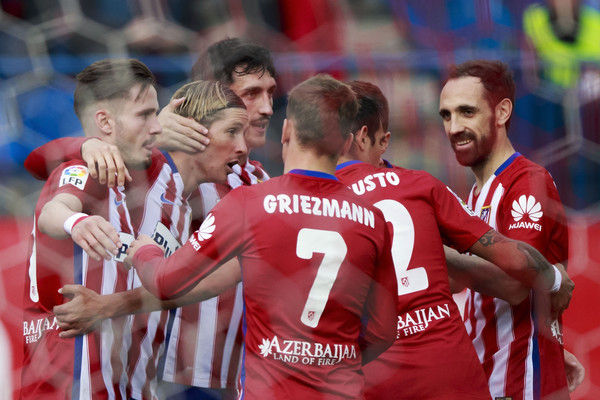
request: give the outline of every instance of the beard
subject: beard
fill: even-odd
[[[455,146],[453,147],[457,161],[461,166],[475,167],[485,162],[490,156],[497,141],[498,133],[494,118],[492,118],[489,124],[487,133],[479,137],[469,131],[461,135],[460,139],[471,139],[473,146],[467,151],[462,151]]]

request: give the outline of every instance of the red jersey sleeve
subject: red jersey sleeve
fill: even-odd
[[[397,318],[396,308],[398,292],[396,275],[391,253],[391,241],[389,233],[385,228],[384,243],[373,277],[373,282],[369,292],[365,308],[365,315],[360,343],[363,364],[370,362],[382,353],[393,344],[396,338]]]
[[[185,244],[169,257],[163,258],[162,250],[155,246],[144,246],[137,251],[133,259],[133,265],[137,271],[143,286],[153,294],[162,299],[176,298],[181,296],[190,290],[217,267],[235,255],[244,238],[240,213],[232,213],[231,210],[243,210],[239,197],[229,195],[218,203],[204,221],[198,230],[193,233]]]
[[[445,244],[450,246],[462,253],[466,251],[482,236],[492,228],[478,217],[453,191],[440,181],[433,177],[431,177],[432,182],[431,187],[431,203],[436,214],[436,219]]]
[[[507,188],[497,222],[499,231],[509,237],[529,243],[542,253],[551,262],[561,262],[568,259],[568,230],[565,212],[553,180],[547,171],[539,169],[529,169],[516,179],[511,186]]]
[[[51,196],[53,197],[59,194],[65,193],[73,195],[81,201],[83,207],[82,212],[92,213],[92,207],[94,203],[105,197],[107,188],[98,184],[96,180],[90,177],[87,167],[82,160],[74,160],[58,165],[50,174],[47,184],[51,185]]]
[[[41,180],[47,180],[54,169],[64,162],[75,159],[81,159],[81,147],[84,142],[91,138],[81,137],[66,137],[53,140],[37,148],[30,153],[24,162],[25,169],[35,178]]]

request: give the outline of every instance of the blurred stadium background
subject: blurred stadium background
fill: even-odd
[[[252,153],[274,177],[282,172],[279,136],[285,109],[285,93],[294,85],[317,72],[327,72],[342,80],[361,79],[377,83],[390,100],[392,143],[386,158],[398,165],[429,171],[465,198],[473,182],[470,170],[458,166],[447,142],[438,113],[438,97],[448,65],[474,58],[501,59],[513,68],[517,82],[517,96],[510,136],[518,151],[546,167],[553,175],[568,213],[571,231],[570,273],[576,284],[575,296],[565,317],[565,340],[568,347],[587,368],[586,380],[572,395],[573,399],[600,399],[600,317],[595,307],[600,304],[600,87],[598,79],[600,53],[579,65],[577,83],[567,90],[534,78],[542,64],[537,62],[524,37],[523,15],[532,0],[77,0],[0,0],[0,264],[1,268],[0,315],[13,345],[0,349],[0,355],[13,357],[13,390],[18,391],[22,328],[20,309],[28,237],[35,203],[42,185],[23,171],[23,161],[32,149],[54,138],[83,134],[72,107],[75,74],[95,60],[108,57],[136,57],[146,63],[159,79],[159,101],[164,107],[174,90],[189,79],[189,72],[198,54],[215,41],[228,37],[245,37],[272,50],[279,84],[266,146]],[[600,10],[600,0],[581,2]],[[0,387],[11,383],[0,379]]]

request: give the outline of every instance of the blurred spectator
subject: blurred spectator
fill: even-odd
[[[557,87],[566,89],[576,87],[580,79],[582,67],[588,64],[600,63],[600,11],[584,4],[579,0],[547,0],[545,5],[536,3],[529,6],[523,14],[523,26],[527,44],[530,50],[540,64],[537,68],[541,79]],[[537,77],[534,77],[534,83],[537,83]]]

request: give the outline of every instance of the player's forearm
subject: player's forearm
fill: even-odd
[[[62,163],[69,160],[81,157],[81,145],[90,138],[80,137],[69,137],[56,139],[41,146],[33,150],[28,156],[24,162],[24,167],[31,175],[40,180],[46,180],[52,171]]]
[[[450,279],[459,287],[468,287],[482,294],[502,299],[514,305],[521,303],[528,296],[530,291],[522,283],[511,277],[495,265],[479,257],[461,254],[451,248],[445,247],[446,260]]]
[[[81,203],[76,201],[68,201],[71,199],[67,199],[67,202],[61,201],[69,195],[63,194],[59,194],[42,208],[37,223],[41,232],[56,239],[64,239],[70,236],[65,230],[64,225],[68,218],[81,211]]]
[[[217,265],[215,261],[201,256],[188,242],[174,254],[167,258],[163,258],[163,252],[161,248],[155,245],[145,245],[136,251],[131,264],[136,270],[143,285],[150,293],[162,300],[174,299],[182,296],[194,288],[198,282],[207,277]]]
[[[201,302],[217,296],[227,290],[232,288],[241,281],[241,269],[237,258],[233,258],[226,262],[210,274],[205,278],[198,282],[196,286],[187,293],[182,296],[172,300],[162,300],[162,309],[171,309]]]
[[[528,288],[535,288],[548,292],[553,285],[555,280],[555,274],[553,266],[542,256],[542,254],[529,244],[523,242],[510,239],[491,229],[478,240],[469,250],[473,253],[495,264],[501,269],[509,275],[525,285]]]

